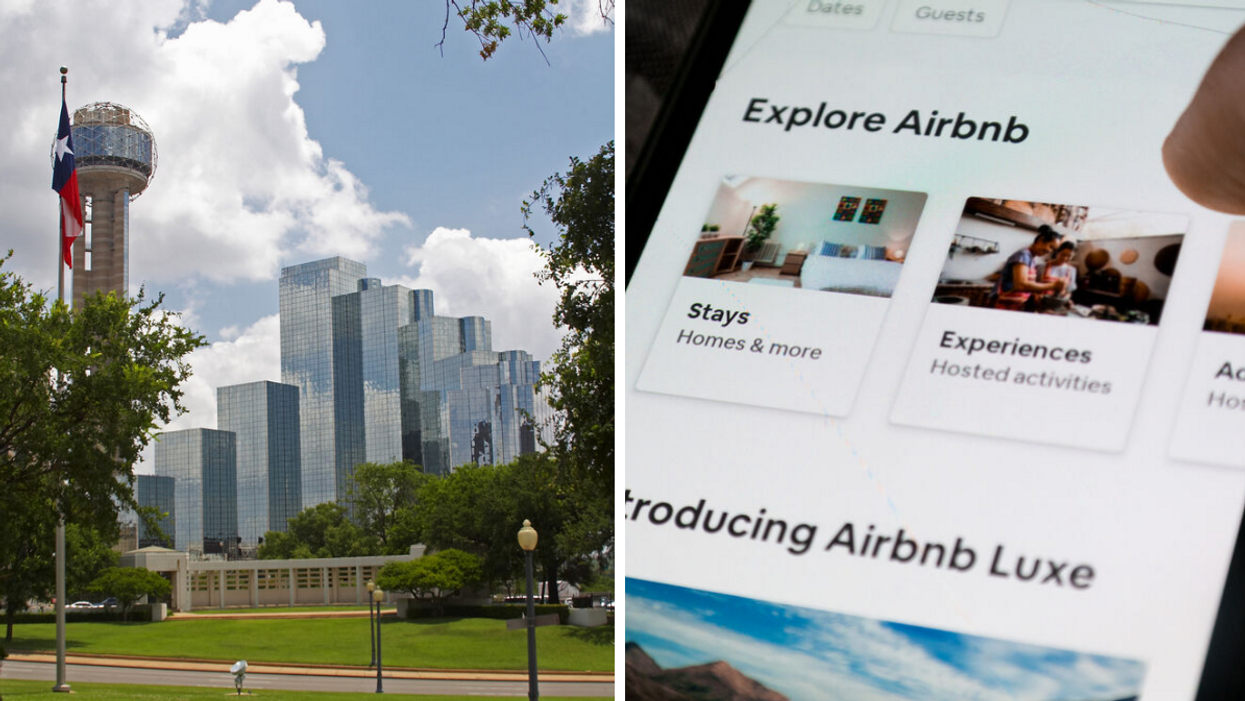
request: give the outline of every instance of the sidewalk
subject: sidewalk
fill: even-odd
[[[138,657],[80,653],[66,655],[66,664],[129,668],[227,673],[234,661]],[[396,668],[383,667],[383,678],[394,679],[495,681],[527,681],[527,671],[431,669]],[[318,676],[375,678],[376,674],[373,668],[361,667],[282,663],[248,663],[247,674],[276,674]],[[611,683],[615,680],[613,672],[573,672],[540,670],[538,680],[552,682],[588,682]],[[7,659],[13,661],[44,663],[56,663],[55,653],[26,653],[12,652]]]
[[[228,609],[202,609],[189,612],[177,612],[166,619],[166,622],[186,621],[200,619],[226,620],[241,619],[288,618],[366,618],[369,614],[367,610],[324,611],[300,611],[293,609],[266,611],[242,611],[232,612]],[[398,612],[394,609],[382,609],[381,615],[396,616]]]

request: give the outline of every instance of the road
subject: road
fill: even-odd
[[[68,664],[67,677],[71,687],[76,682],[120,683],[233,688],[233,677],[225,671],[219,673],[175,670],[122,668],[101,666]],[[383,683],[387,693],[502,696],[527,696],[527,681],[496,681],[386,678]],[[297,674],[247,674],[245,688],[254,690],[271,689],[373,693],[376,688],[375,678],[324,676]],[[541,696],[590,696],[613,697],[615,685],[611,682],[570,682],[542,681],[539,688]],[[3,677],[10,679],[43,680],[55,682],[55,664],[11,660],[3,663]]]

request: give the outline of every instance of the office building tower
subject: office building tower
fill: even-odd
[[[148,529],[144,520],[137,517],[137,538],[136,547],[141,548],[150,546],[173,547],[176,529],[175,478],[167,476],[140,474],[136,476],[136,497],[140,507],[154,508],[159,515],[156,524],[165,538],[159,537]]]
[[[179,550],[215,553],[236,549],[237,523],[236,439],[233,432],[200,428],[162,433],[155,447],[155,475],[175,478],[174,495],[174,511],[176,515],[174,531],[175,548]]]
[[[409,457],[403,447],[403,437],[399,331],[413,320],[414,305],[410,290],[399,286],[382,286],[377,278],[365,278],[357,293],[360,318],[361,377],[363,389],[365,458],[367,462],[389,463]]]
[[[348,478],[357,463],[406,460],[422,465],[426,472],[443,474],[462,464],[502,463],[537,449],[539,430],[550,414],[546,400],[533,388],[541,367],[525,351],[492,351],[491,323],[478,315],[459,318],[436,316],[433,291],[382,285],[378,279],[367,277],[365,265],[341,258],[333,258],[285,268],[281,280],[282,378],[300,387],[305,507],[331,500],[347,503]],[[319,448],[312,448],[311,431],[320,434]],[[331,451],[315,458],[306,451],[315,449]],[[317,401],[317,413],[313,415],[306,405]]]
[[[356,463],[365,461],[361,337],[358,298],[343,297],[359,291],[359,281],[367,275],[365,265],[337,257],[284,268],[279,283],[282,382],[299,387],[300,449],[302,479],[302,503],[304,508],[328,501],[347,503],[347,479]]]
[[[76,153],[75,160],[85,221],[84,234],[74,242],[72,281],[74,307],[80,307],[84,296],[98,292],[128,294],[129,203],[146,189],[156,169],[157,151],[152,131],[138,115],[128,108],[110,103],[95,103],[77,109],[73,114],[71,130]]]
[[[236,434],[237,532],[245,546],[255,546],[267,531],[286,532],[289,520],[302,510],[300,456],[299,387],[268,381],[260,381],[217,388],[218,429]]]
[[[537,451],[537,427],[544,425],[549,417],[549,406],[533,388],[539,377],[539,365],[526,351],[506,351],[498,353],[496,362],[470,365],[462,368],[459,374],[459,388],[444,391],[442,402],[449,408],[448,464],[455,467],[466,464],[505,464],[513,461],[520,455]]]

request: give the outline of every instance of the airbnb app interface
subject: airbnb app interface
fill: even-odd
[[[1047,1],[772,0],[753,3],[627,290],[625,538],[628,696],[657,699],[720,686],[774,699],[912,699],[1193,699],[1245,501],[1245,222],[1210,206],[1164,163],[1163,145],[1231,35],[1245,23],[1245,8],[1164,3]]]

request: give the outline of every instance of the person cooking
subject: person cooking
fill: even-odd
[[[1061,242],[1062,236],[1049,225],[1041,225],[1032,244],[1013,253],[1006,261],[995,285],[991,306],[995,308],[1019,311],[1029,310],[1033,293],[1051,292],[1058,295],[1064,293],[1065,281],[1057,279],[1044,282],[1039,280],[1037,274],[1037,264],[1040,259],[1050,254]]]
[[[1062,292],[1056,293],[1047,293],[1054,299],[1064,302],[1070,302],[1072,293],[1075,288],[1075,282],[1077,270],[1070,262],[1076,252],[1076,244],[1070,240],[1061,243],[1049,260],[1043,264],[1039,264],[1037,278],[1039,282],[1049,282],[1055,280],[1061,280],[1065,283]]]

